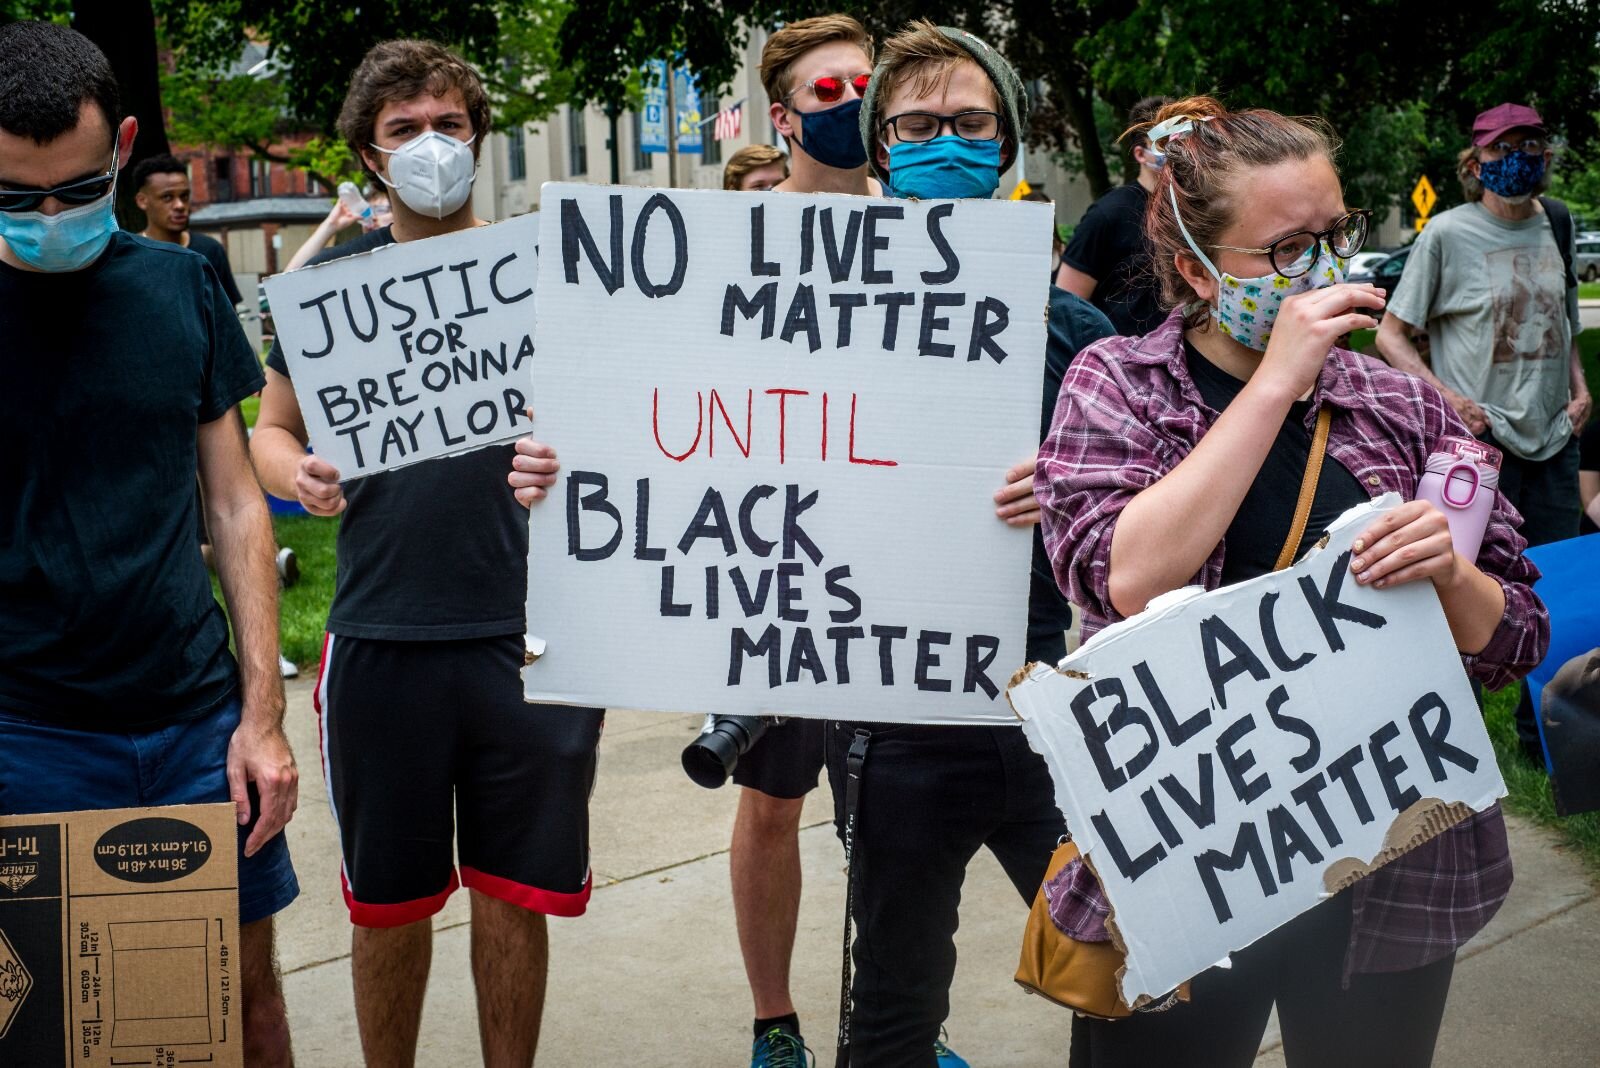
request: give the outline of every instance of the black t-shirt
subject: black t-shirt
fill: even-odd
[[[1580,438],[1580,459],[1579,466],[1581,471],[1600,472],[1600,419],[1590,419]],[[1589,517],[1586,511],[1580,516],[1580,534],[1600,533],[1600,529]]]
[[[1151,259],[1144,235],[1144,217],[1149,194],[1135,182],[1110,191],[1091,205],[1084,215],[1062,255],[1063,263],[1098,280],[1090,301],[1107,316],[1120,336],[1141,336],[1153,330],[1165,317],[1159,301],[1159,289],[1151,270]]]
[[[1225,553],[1221,583],[1228,585],[1271,572],[1288,537],[1310,454],[1312,433],[1307,424],[1312,406],[1308,400],[1294,403],[1256,477],[1224,535]],[[1295,559],[1308,550],[1346,509],[1371,499],[1357,478],[1330,454],[1325,454],[1311,510]],[[1246,384],[1216,366],[1185,341],[1187,366],[1205,404],[1220,412],[1236,397]]]
[[[1045,376],[1040,431],[1041,442],[1048,436],[1064,375],[1078,352],[1099,339],[1116,334],[1109,320],[1089,303],[1067,291],[1052,286],[1050,293]],[[1034,530],[1029,605],[1029,620],[1026,655],[1028,659],[1054,663],[1066,654],[1064,635],[1071,623],[1071,604],[1057,584],[1043,541],[1041,527]]]
[[[244,300],[237,287],[225,249],[221,243],[206,235],[189,231],[188,248],[204,257],[215,272],[223,290],[232,305],[239,305]]]
[[[507,482],[514,446],[498,445],[367,476],[343,484],[347,502],[337,538],[336,588],[327,626],[329,633],[355,638],[410,641],[463,639],[524,633],[529,518]],[[319,253],[312,265],[395,243],[386,226]],[[266,363],[281,374],[289,374],[280,346],[275,342]]]
[[[100,259],[82,271],[54,274],[25,272],[0,263],[0,475],[0,709],[85,730],[143,728],[210,713],[237,691],[237,668],[228,648],[228,624],[214,597],[195,537],[198,427],[224,416],[238,401],[261,388],[262,372],[225,297],[203,258],[179,246],[118,232]]]

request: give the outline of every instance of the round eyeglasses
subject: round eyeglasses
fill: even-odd
[[[1361,250],[1367,237],[1371,212],[1365,209],[1357,209],[1346,214],[1327,229],[1320,231],[1298,231],[1280,238],[1261,248],[1214,245],[1214,249],[1270,256],[1274,271],[1287,279],[1306,274],[1315,263],[1320,246],[1325,242],[1334,255],[1346,260]]]

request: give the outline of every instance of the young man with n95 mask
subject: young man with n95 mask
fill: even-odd
[[[483,1062],[495,1068],[532,1065],[540,1029],[548,962],[546,915],[580,916],[589,900],[587,803],[595,772],[601,711],[523,704],[521,686],[528,521],[503,481],[512,447],[494,446],[371,475],[344,486],[328,461],[305,454],[306,431],[281,348],[274,347],[253,449],[263,482],[274,495],[298,499],[314,515],[343,515],[338,537],[339,570],[316,697],[329,793],[342,840],[344,896],[354,924],[352,961],[357,1016],[366,1063],[389,1066],[413,1064],[432,948],[431,918],[460,884],[471,890],[471,953]],[[395,40],[373,46],[353,76],[340,118],[340,130],[372,176],[393,192],[393,223],[319,255],[322,261],[387,245],[464,231],[480,224],[470,201],[479,139],[491,125],[488,99],[477,74],[457,56],[431,41]]]

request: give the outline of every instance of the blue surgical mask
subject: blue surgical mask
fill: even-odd
[[[843,170],[851,170],[863,166],[867,160],[866,149],[861,135],[859,115],[863,100],[856,98],[824,111],[814,112],[794,112],[799,118],[799,138],[791,139],[807,154],[826,166]]]
[[[26,265],[40,271],[54,273],[76,271],[94,262],[104,251],[118,228],[114,212],[114,190],[99,200],[52,215],[35,212],[0,213],[0,234],[16,257]]]
[[[1167,152],[1147,147],[1144,165],[1153,170],[1159,171],[1165,167],[1167,159]]]
[[[932,199],[959,198],[965,199],[990,197],[998,187],[1000,172],[1000,141],[971,141],[951,135],[920,143],[896,143],[889,147],[889,190],[892,196],[903,198]]]
[[[1513,151],[1498,160],[1480,162],[1479,179],[1484,188],[1503,198],[1514,200],[1527,197],[1534,191],[1545,172],[1545,163],[1542,155],[1532,155],[1519,151]]]

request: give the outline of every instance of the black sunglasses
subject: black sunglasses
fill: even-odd
[[[117,171],[117,150],[114,145],[111,167],[106,173],[76,180],[51,189],[0,189],[0,212],[9,213],[25,212],[37,210],[47,198],[54,197],[66,205],[79,206],[91,203],[107,195],[113,186]]]

